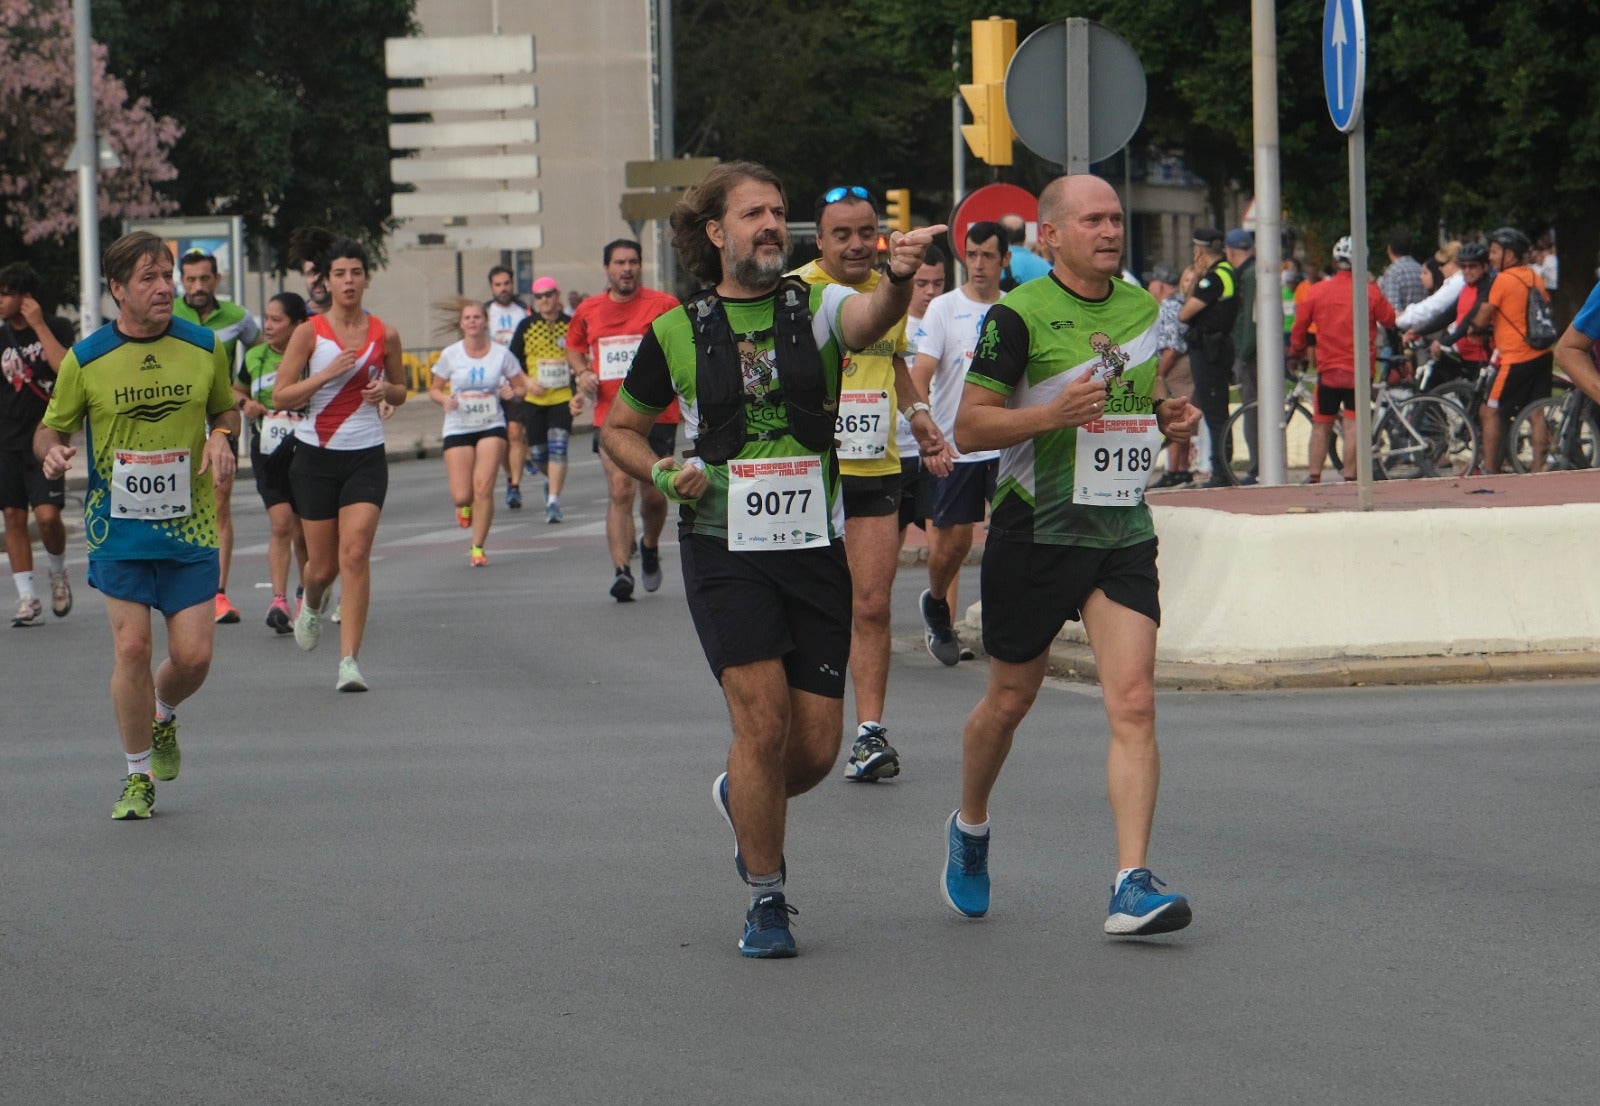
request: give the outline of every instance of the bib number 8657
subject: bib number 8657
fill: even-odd
[[[1147,471],[1152,467],[1154,459],[1154,450],[1149,447],[1134,447],[1109,449],[1105,447],[1099,447],[1094,450],[1093,457],[1094,469],[1099,472],[1140,472]]]
[[[758,517],[764,514],[772,516],[793,515],[798,510],[801,514],[808,508],[810,499],[812,493],[810,489],[781,491],[769,491],[764,494],[753,491],[746,495],[747,514],[752,517]]]
[[[167,474],[165,475],[143,476],[131,475],[126,478],[126,488],[129,493],[143,497],[175,491],[177,487],[177,474]]]

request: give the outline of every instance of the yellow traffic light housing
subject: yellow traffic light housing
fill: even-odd
[[[962,133],[974,155],[990,165],[1012,165],[1014,135],[1006,108],[1004,96],[1004,81],[1007,67],[1017,45],[1015,20],[991,17],[972,21],[973,83],[960,85],[960,91],[973,116],[973,124],[962,124]]]
[[[910,193],[908,189],[888,189],[885,194],[886,200],[885,219],[891,229],[905,233],[911,231]]]

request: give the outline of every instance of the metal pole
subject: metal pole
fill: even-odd
[[[1371,372],[1369,360],[1368,313],[1367,226],[1364,133],[1364,114],[1349,134],[1349,183],[1351,214],[1354,363],[1356,410],[1356,441],[1345,446],[1356,452],[1359,510],[1372,511],[1372,451]]]
[[[75,110],[79,195],[80,317],[82,334],[87,335],[101,326],[99,306],[101,278],[97,198],[98,142],[95,122],[91,58],[91,17],[89,0],[74,0]]]
[[[660,157],[666,159],[676,158],[674,83],[673,9],[672,0],[658,0],[658,30],[660,125]],[[671,246],[670,224],[665,218],[656,220],[658,265],[657,289],[673,292],[675,261]]]
[[[951,103],[952,149],[952,209],[962,201],[966,190],[965,173],[965,145],[961,130],[963,118],[962,98],[958,90],[952,97]],[[952,41],[952,70],[960,84],[960,41],[958,37]],[[961,252],[952,245],[952,253],[959,257]]]
[[[1252,0],[1254,155],[1255,160],[1256,260],[1257,395],[1260,399],[1259,411],[1274,411],[1283,387],[1283,311],[1279,275],[1281,260],[1281,213],[1276,35],[1273,0]],[[1257,454],[1258,480],[1265,485],[1281,485],[1287,482],[1285,435],[1280,419],[1257,418]]]
[[[1082,18],[1069,18],[1065,20],[1066,107],[1066,145],[1067,155],[1066,172],[1071,173],[1086,173],[1090,171],[1089,152],[1089,77],[1088,53],[1089,21]]]

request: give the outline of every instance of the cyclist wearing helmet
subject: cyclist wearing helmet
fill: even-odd
[[[1333,425],[1342,412],[1344,479],[1355,479],[1355,453],[1351,446],[1355,414],[1354,365],[1354,301],[1351,240],[1348,236],[1340,238],[1332,250],[1337,269],[1334,275],[1312,286],[1296,315],[1291,335],[1291,356],[1301,358],[1306,350],[1309,330],[1314,324],[1317,331],[1317,374],[1312,438],[1309,453],[1309,483],[1320,483],[1322,467],[1327,455]],[[1369,372],[1376,354],[1372,347],[1379,326],[1394,327],[1396,313],[1375,282],[1363,273],[1368,303]]]
[[[1499,473],[1502,458],[1501,447],[1506,423],[1529,403],[1552,394],[1553,355],[1549,349],[1539,350],[1528,343],[1526,331],[1528,296],[1537,294],[1549,300],[1541,276],[1526,263],[1532,244],[1524,233],[1514,227],[1501,227],[1489,234],[1488,261],[1497,272],[1486,299],[1474,313],[1474,326],[1485,330],[1491,326],[1500,364],[1484,406],[1480,411],[1486,473]],[[1548,430],[1541,412],[1530,419],[1533,472],[1543,471],[1547,452]]]
[[[1457,259],[1465,283],[1457,296],[1451,324],[1440,339],[1432,344],[1431,353],[1438,358],[1447,346],[1453,349],[1454,359],[1462,365],[1459,375],[1475,381],[1477,372],[1489,361],[1492,349],[1486,332],[1476,327],[1474,320],[1480,306],[1486,302],[1493,281],[1488,262],[1489,252],[1484,243],[1468,242],[1461,246]]]

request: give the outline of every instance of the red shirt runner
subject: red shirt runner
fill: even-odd
[[[639,344],[655,319],[681,305],[674,296],[642,286],[630,300],[615,302],[607,291],[583,300],[575,311],[567,332],[568,348],[580,350],[588,356],[591,368],[599,378],[595,401],[594,426],[601,427],[625,378]],[[658,418],[656,423],[677,424],[680,420],[679,404],[675,399]]]

